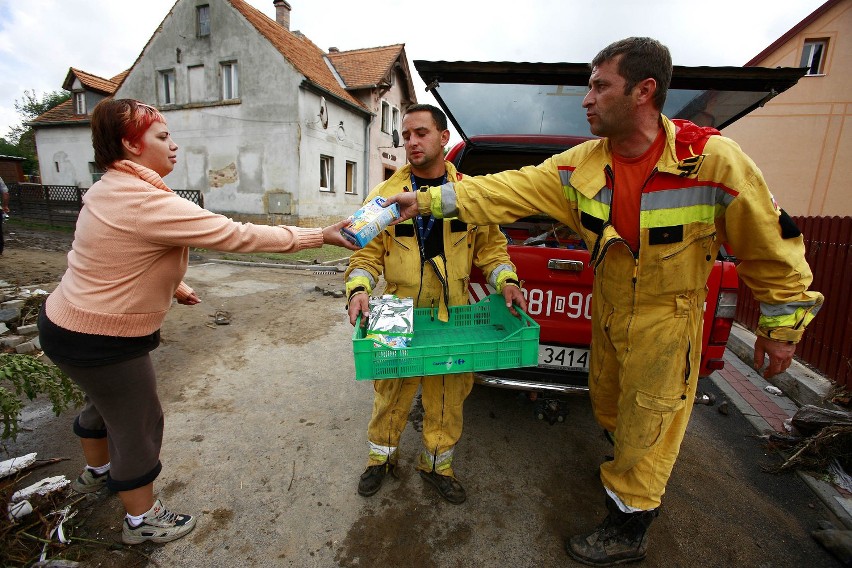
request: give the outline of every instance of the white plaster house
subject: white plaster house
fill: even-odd
[[[325,53],[300,32],[288,30],[291,6],[286,0],[274,0],[276,21],[241,0],[177,0],[132,66],[115,81],[96,78],[115,87],[111,94],[103,85],[77,77],[94,77],[73,69],[72,100],[33,121],[44,184],[59,183],[88,187],[94,181],[89,167],[93,160],[88,119],[94,104],[81,113],[72,105],[81,91],[87,103],[104,96],[139,99],[162,110],[178,148],[178,165],[165,180],[171,188],[203,191],[205,207],[244,221],[320,225],[354,212],[372,187],[405,163],[404,149],[393,147],[392,134],[407,106],[417,103],[403,44],[342,52],[334,48]]]

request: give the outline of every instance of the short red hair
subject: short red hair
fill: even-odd
[[[124,148],[121,141],[125,139],[132,143],[138,142],[151,125],[155,122],[165,123],[164,117],[156,108],[132,99],[105,99],[96,105],[93,111],[91,123],[93,147],[95,154],[95,162],[98,167],[105,170],[115,162],[124,158]]]

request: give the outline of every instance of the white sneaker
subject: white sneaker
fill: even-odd
[[[163,543],[172,541],[180,538],[192,531],[196,522],[196,518],[192,516],[179,514],[168,511],[158,498],[151,509],[145,513],[142,523],[135,527],[131,527],[126,516],[123,524],[122,541],[126,544],[138,544],[149,540],[156,543]]]

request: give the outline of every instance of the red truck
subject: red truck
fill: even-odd
[[[449,62],[414,61],[416,69],[463,139],[448,151],[447,158],[465,175],[480,175],[542,163],[547,158],[591,138],[582,103],[590,72],[586,64],[555,63]],[[593,272],[584,242],[568,228],[545,215],[523,219],[502,227],[509,240],[509,253],[523,282],[529,313],[541,326],[538,366],[477,374],[477,382],[498,387],[528,391],[548,396],[588,391],[591,300]],[[685,118],[697,124],[723,128],[795,84],[803,74],[802,69],[675,66],[664,114],[672,118]],[[723,355],[736,308],[738,281],[733,259],[720,255],[708,280],[708,294],[705,307],[701,377],[723,367]],[[474,302],[493,292],[475,270],[469,293]],[[557,410],[552,416],[563,417]]]

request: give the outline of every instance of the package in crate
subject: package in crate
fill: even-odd
[[[357,325],[353,333],[353,351],[355,362],[356,380],[398,379],[406,377],[461,373],[537,366],[538,355],[539,325],[525,313],[519,310],[520,317],[510,314],[502,295],[496,294],[487,297],[476,304],[449,307],[449,321],[441,322],[431,308],[414,308],[413,333],[409,346],[393,348],[367,337],[368,330]]]
[[[401,298],[391,295],[385,295],[379,298],[371,298],[370,303],[370,311],[367,328],[366,337],[384,346],[395,348],[401,348],[408,347],[411,343],[411,339],[414,333],[414,310],[412,298]]]

